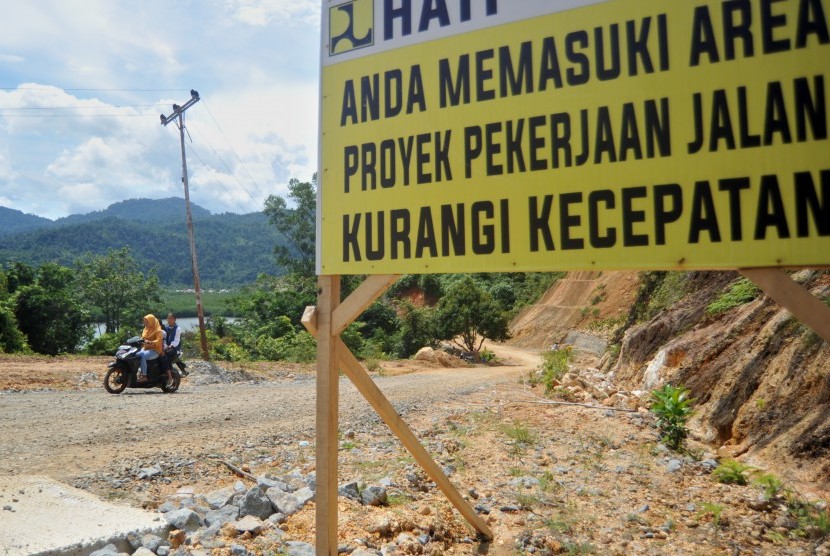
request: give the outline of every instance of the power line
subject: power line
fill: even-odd
[[[261,196],[265,197],[265,194],[256,181],[250,173],[225,133],[213,115],[208,105],[203,100],[203,104],[214,124],[220,132],[220,134],[224,137],[230,148],[245,172],[251,180],[254,185]]]
[[[202,138],[217,158],[227,170],[229,174],[237,183],[254,203],[258,202],[250,192],[239,179],[233,171],[229,166],[223,159],[212,145],[205,135],[202,133]]]
[[[157,102],[159,103],[147,104],[125,105],[86,106],[48,106],[26,107],[0,107],[0,110],[76,110],[107,109],[130,108],[145,108],[163,106],[167,106],[167,103]]]
[[[65,88],[49,85],[32,85],[30,86],[4,87],[0,87],[0,90],[51,90],[56,89],[64,91],[81,92],[177,92],[188,91],[191,89],[185,88],[161,88],[157,89],[151,88]]]
[[[101,117],[115,118],[142,117],[152,117],[157,120],[157,116],[153,114],[109,114],[102,113],[76,114],[7,114],[1,111],[0,112],[0,117],[11,118],[78,118]]]
[[[237,206],[243,214],[249,211],[238,202],[235,194],[228,189],[220,180],[212,180],[217,184],[225,191]],[[198,151],[191,143],[189,149],[203,165],[203,166],[207,168],[211,168],[211,165],[207,164]],[[252,201],[256,203],[255,199],[251,198]]]

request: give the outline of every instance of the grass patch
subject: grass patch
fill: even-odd
[[[712,473],[713,478],[719,483],[726,484],[747,485],[749,480],[749,475],[754,469],[753,467],[734,460],[724,460]]]
[[[559,519],[549,518],[544,520],[544,524],[547,528],[553,532],[559,533],[561,534],[565,533],[569,533],[572,529],[573,525],[569,520],[563,519]]]
[[[698,518],[710,516],[712,520],[712,524],[716,529],[720,528],[722,515],[725,506],[721,504],[715,503],[705,502],[701,504],[701,508],[698,512]]]
[[[537,497],[529,494],[521,493],[516,493],[516,502],[522,509],[529,510],[535,505],[540,504],[540,499]]]
[[[711,316],[716,316],[753,300],[760,294],[760,289],[751,281],[745,278],[742,278],[731,285],[729,289],[719,295],[717,299],[710,304],[706,309],[706,313]]]
[[[648,303],[647,314],[648,318],[652,318],[681,299],[685,295],[687,288],[688,273],[684,271],[668,271],[663,275],[661,280],[652,293]]]
[[[565,552],[563,553],[570,555],[577,555],[594,554],[596,553],[596,549],[591,543],[587,542],[565,542],[562,546]]]
[[[511,425],[503,425],[500,431],[513,441],[509,452],[511,456],[519,458],[530,446],[536,443],[536,435],[524,424],[519,422],[515,422]]]
[[[561,489],[562,485],[554,478],[553,474],[549,471],[545,471],[539,478],[539,489],[543,492],[555,492]]]
[[[534,444],[536,440],[533,433],[526,424],[517,421],[510,425],[505,425],[501,428],[503,433],[516,443],[523,444],[527,446]]]
[[[388,506],[392,507],[397,506],[403,506],[408,504],[415,500],[413,497],[405,493],[401,492],[397,492],[393,493],[387,494],[387,502]]]
[[[764,496],[767,500],[771,500],[777,496],[781,492],[784,487],[783,483],[779,478],[772,474],[768,473],[758,475],[753,481],[753,484],[762,488],[764,492]]]
[[[169,312],[173,312],[178,318],[197,317],[195,294],[192,292],[165,290],[161,293],[164,316]],[[201,294],[204,315],[213,316],[235,316],[228,306],[228,302],[239,294],[234,291],[207,291],[203,290]]]
[[[508,471],[508,475],[512,477],[520,477],[525,475],[525,471],[521,468],[517,467],[510,467]]]

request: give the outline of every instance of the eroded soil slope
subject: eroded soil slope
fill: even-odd
[[[830,346],[761,292],[754,300],[712,317],[705,309],[740,278],[735,272],[688,272],[677,281],[682,291],[668,292],[677,299],[645,321],[630,326],[618,315],[644,309],[633,304],[649,302],[637,273],[577,274],[557,283],[539,303],[546,308],[533,307],[515,320],[513,329],[517,344],[542,348],[564,336],[561,330],[575,327],[620,343],[611,345],[601,367],[611,382],[624,389],[646,391],[666,383],[686,385],[697,400],[696,413],[690,424],[694,435],[721,453],[773,471],[788,479],[812,486],[818,492],[828,492],[830,478]],[[818,296],[826,299],[830,291],[830,276],[827,272],[801,271],[793,277]],[[613,313],[604,307],[617,307]]]

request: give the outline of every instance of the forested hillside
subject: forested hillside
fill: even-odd
[[[54,222],[48,219],[4,207],[0,207],[0,237],[39,228],[52,226]]]
[[[6,229],[0,226],[0,266],[15,260],[35,266],[48,262],[55,262],[63,266],[72,266],[77,259],[87,254],[100,255],[126,246],[131,248],[136,261],[144,268],[156,267],[161,284],[168,286],[187,286],[193,284],[183,198],[158,200],[134,200],[118,203],[103,211],[51,221],[43,219],[39,228],[19,233],[5,234]],[[199,206],[191,206],[194,217],[194,230],[202,287],[236,286],[253,282],[259,273],[280,274],[273,255],[274,247],[282,242],[280,235],[262,213],[239,215],[230,213],[214,215]],[[22,213],[17,212],[15,225],[20,226]]]

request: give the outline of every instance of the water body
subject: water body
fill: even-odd
[[[177,323],[183,332],[194,331],[198,330],[198,317],[181,317],[177,319]],[[105,323],[95,323],[95,337],[100,336],[104,331],[105,327]],[[224,317],[226,321],[230,323],[238,319],[232,317]],[[166,326],[166,319],[162,319],[162,324]],[[209,319],[206,315],[205,319],[206,325]]]

